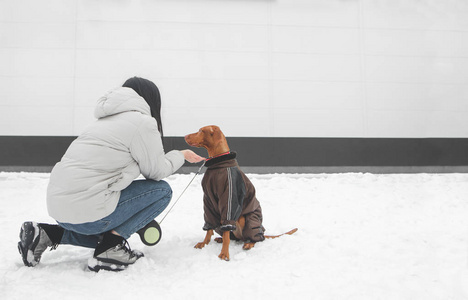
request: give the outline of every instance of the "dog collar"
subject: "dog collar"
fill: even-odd
[[[207,160],[208,160],[218,157],[229,154],[230,152],[229,150],[228,152],[222,153],[212,157],[208,157]]]
[[[226,160],[235,159],[237,154],[235,153],[237,152],[225,152],[227,153],[223,153],[216,156],[207,158],[206,162],[205,163],[205,167],[209,167]]]

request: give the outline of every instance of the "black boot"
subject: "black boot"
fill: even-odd
[[[60,244],[64,231],[64,229],[58,225],[54,225],[42,223],[37,224],[46,232],[48,236],[51,240],[54,245],[56,245]]]
[[[95,249],[94,256],[95,257],[111,248],[112,248],[120,244],[122,244],[125,239],[123,237],[113,234],[110,232],[106,232],[103,236],[101,241],[100,241]]]
[[[160,227],[158,223],[154,220],[153,220],[144,227],[136,232],[139,234],[141,240],[145,245],[150,246],[156,245],[160,240],[162,236],[162,232]]]

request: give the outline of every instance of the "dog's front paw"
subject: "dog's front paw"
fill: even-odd
[[[201,249],[205,247],[206,243],[202,242],[197,243],[194,247],[194,248],[199,249]]]
[[[229,253],[229,251],[223,251],[223,249],[218,257],[223,260],[228,261],[230,260]]]

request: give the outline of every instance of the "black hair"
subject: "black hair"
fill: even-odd
[[[163,138],[163,131],[161,117],[161,99],[159,90],[157,86],[151,81],[143,78],[137,77],[132,77],[125,81],[123,87],[133,88],[132,89],[147,102],[150,107],[151,111],[151,116],[156,120],[160,134]]]

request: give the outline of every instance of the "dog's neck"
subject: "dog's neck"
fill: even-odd
[[[220,143],[215,147],[213,147],[209,149],[207,149],[209,157],[211,158],[225,154],[230,152],[230,150],[227,144]]]
[[[228,152],[221,153],[217,155],[213,156],[209,156],[207,159],[209,160],[223,156],[227,155],[231,153],[230,151],[226,151]]]

